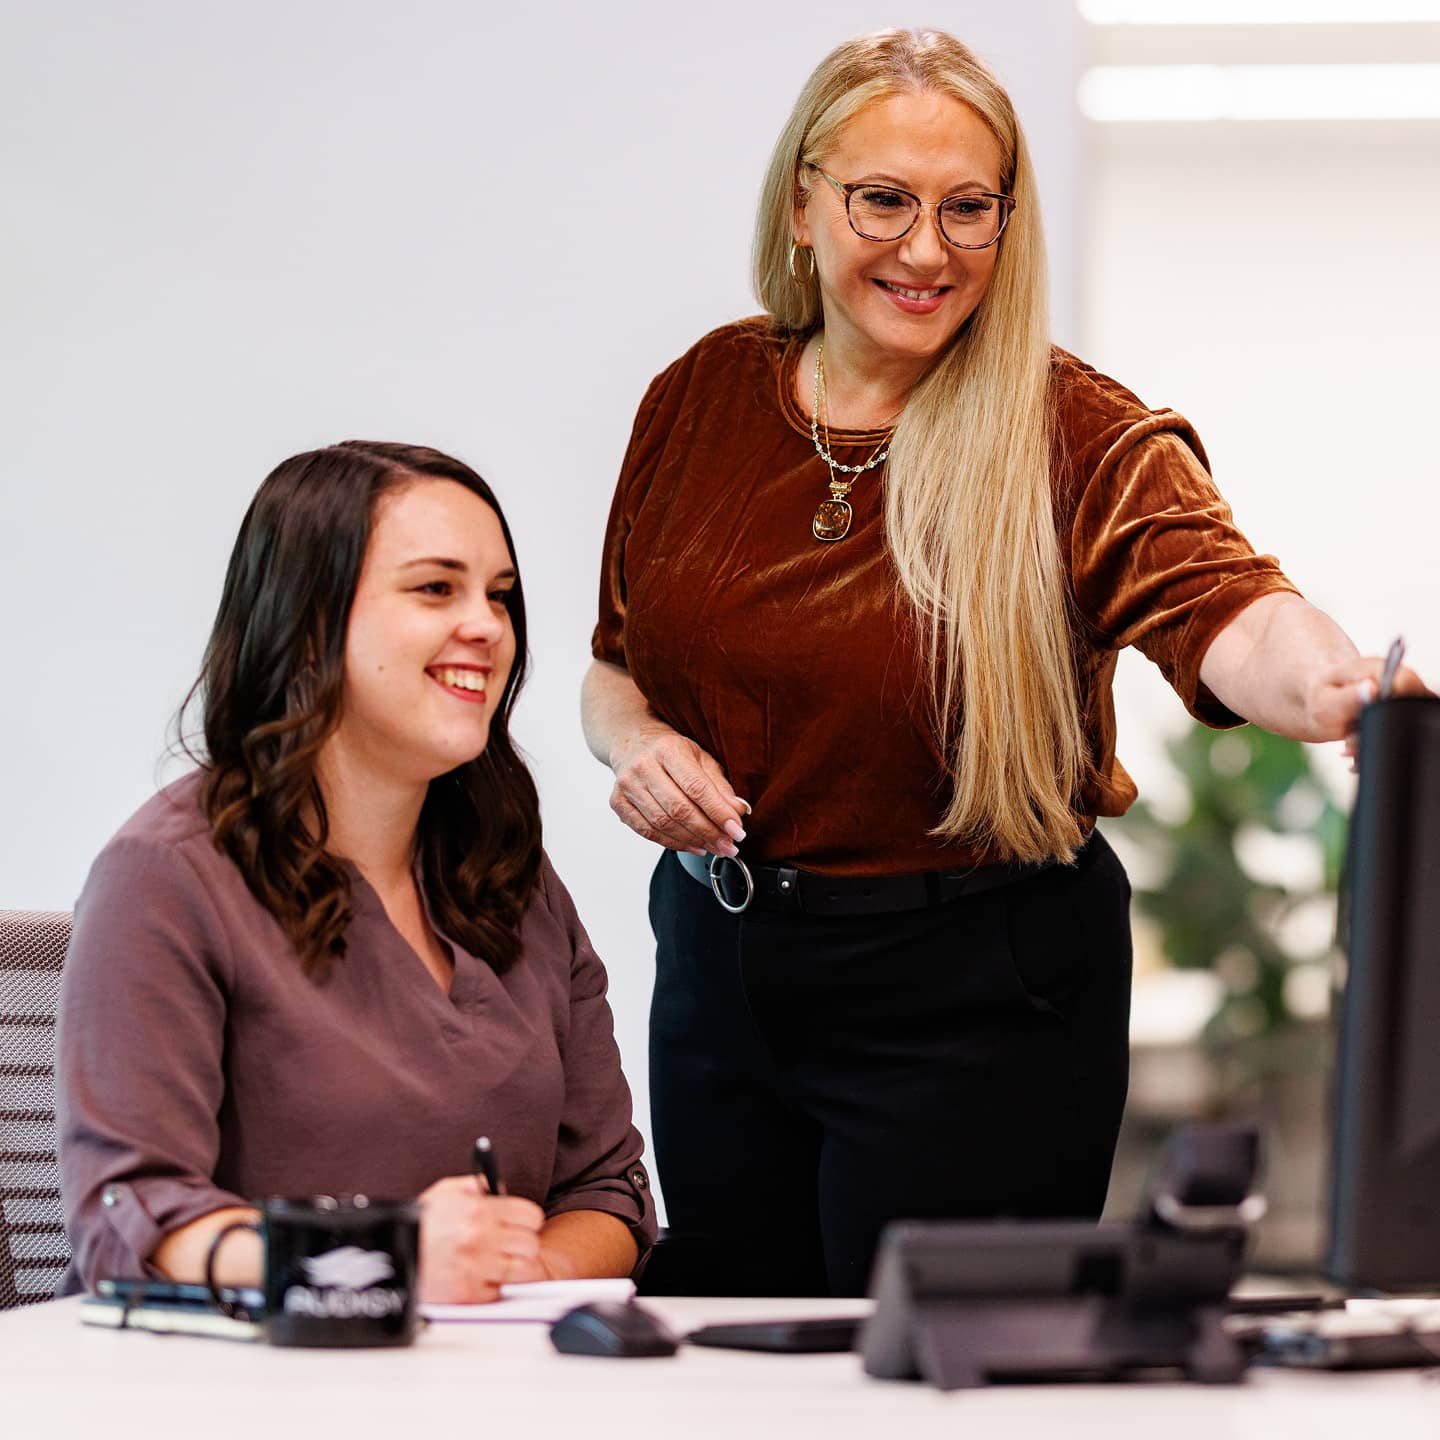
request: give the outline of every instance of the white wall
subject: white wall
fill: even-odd
[[[346,437],[399,439],[450,448],[491,478],[508,508],[530,596],[535,672],[517,724],[541,783],[549,847],[611,967],[622,1049],[643,1111],[650,952],[643,893],[653,852],[609,816],[607,774],[582,750],[576,693],[593,620],[600,535],[634,408],[649,378],[708,328],[754,309],[746,272],[751,209],[772,139],[810,67],[839,39],[879,25],[939,19],[986,55],[1012,87],[1035,149],[1055,255],[1058,335],[1074,336],[1076,136],[1072,105],[1076,26],[1069,0],[1001,6],[956,0],[925,16],[850,0],[820,6],[554,3],[531,20],[506,7],[467,3],[192,4],[192,0],[20,1],[0,12],[0,407],[3,413],[0,603],[6,648],[0,722],[0,907],[69,907],[97,848],[156,784],[166,725],[197,666],[236,525],[258,481],[284,455]]]
[[[1440,675],[1440,465],[1434,441],[1436,338],[1440,331],[1440,121],[1099,125],[1090,132],[1093,148],[1083,276],[1085,354],[1156,406],[1171,405],[1193,420],[1207,447],[1216,478],[1256,548],[1276,554],[1306,596],[1336,617],[1366,653],[1382,654],[1395,634],[1404,632],[1411,661],[1434,686]],[[1152,795],[1168,776],[1160,744],[1184,719],[1168,689],[1142,658],[1124,656],[1117,687],[1121,756]],[[1351,783],[1334,746],[1325,748],[1322,763],[1343,794]]]

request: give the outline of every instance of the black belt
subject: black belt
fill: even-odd
[[[966,871],[947,871],[881,876],[827,876],[789,866],[750,865],[738,858],[702,856],[672,851],[688,875],[709,888],[723,908],[736,915],[751,907],[813,915],[847,916],[916,910],[996,888],[1049,868],[1058,861],[978,866]]]

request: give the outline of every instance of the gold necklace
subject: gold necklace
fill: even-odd
[[[836,462],[831,452],[823,366],[823,338],[817,348],[813,386],[811,426],[812,442],[818,455],[826,464],[830,473],[829,487],[830,497],[820,502],[812,522],[812,533],[818,541],[833,542],[845,538],[851,526],[853,513],[847,498],[857,476],[884,463],[888,456],[893,427],[867,462],[853,466]],[[824,412],[825,443],[820,442],[821,416]]]

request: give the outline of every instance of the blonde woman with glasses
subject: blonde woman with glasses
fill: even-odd
[[[754,245],[755,284],[766,314],[713,331],[656,378],[642,401],[610,515],[584,715],[589,748],[616,774],[612,806],[623,823],[663,848],[650,889],[658,956],[651,1029],[653,1139],[671,1225],[738,1290],[862,1293],[881,1227],[894,1217],[1094,1217],[1102,1210],[1126,1090],[1130,946],[1126,874],[1093,825],[1128,808],[1136,790],[1116,757],[1112,680],[1119,650],[1133,643],[1158,665],[1192,715],[1215,727],[1251,722],[1311,742],[1346,738],[1381,671],[1237,530],[1192,428],[1049,342],[1044,247],[1033,168],[1008,95],[965,45],[940,32],[882,31],[839,46],[809,78],[779,139],[763,186]]]

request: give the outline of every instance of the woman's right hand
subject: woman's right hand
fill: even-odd
[[[642,838],[673,849],[735,857],[738,842],[744,839],[743,817],[750,812],[749,804],[734,793],[716,760],[695,743],[661,721],[649,719],[619,734],[610,750],[609,763],[616,779],[609,804],[618,817]]]
[[[486,1194],[475,1175],[441,1178],[420,1195],[420,1301],[435,1304],[484,1304],[500,1298],[500,1285],[548,1278],[540,1257],[540,1233],[545,1214],[536,1203],[522,1197]]]

